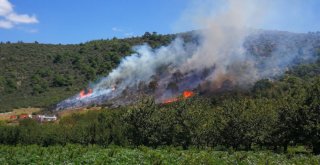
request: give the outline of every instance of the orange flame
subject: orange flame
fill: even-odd
[[[83,98],[88,96],[92,94],[93,90],[91,89],[86,90],[88,91],[82,90],[81,90],[79,94],[80,98]]]
[[[187,90],[182,93],[183,99],[186,99],[192,97],[194,94],[194,92]],[[179,101],[180,100],[177,96],[176,98],[171,98],[167,99],[162,102],[163,104],[167,104]]]
[[[192,91],[187,91],[189,90],[183,92],[183,97],[186,98],[192,97],[194,94]]]
[[[180,99],[176,98],[171,98],[164,100],[163,103],[166,104],[172,103],[178,101]]]

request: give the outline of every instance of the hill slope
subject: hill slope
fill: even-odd
[[[108,74],[114,68],[119,64],[121,58],[132,53],[132,46],[147,43],[153,48],[168,44],[178,35],[161,35],[146,32],[144,36],[124,39],[98,40],[72,45],[59,45],[32,43],[0,43],[0,112],[9,111],[14,108],[29,107],[47,107],[73,95],[88,85],[88,83]],[[244,46],[251,54],[259,56],[268,56],[273,53],[278,49],[278,45],[284,45],[278,53],[280,55],[290,55],[290,53],[298,53],[297,57],[302,58],[296,60],[298,65],[305,55],[316,52],[314,49],[318,49],[319,55],[320,41],[320,33],[297,34],[288,32],[272,31],[260,31],[258,35],[254,35],[247,38]],[[315,64],[301,66],[297,69],[290,71],[295,75],[300,77],[320,75],[319,66]],[[188,41],[195,40],[193,32],[178,34]]]
[[[173,35],[158,35],[154,33],[151,34],[147,32],[141,37],[123,39],[101,40],[91,41],[83,44],[69,45],[60,45],[29,43],[0,43],[0,112],[7,111],[14,108],[31,106],[36,107],[41,107],[56,103],[61,100],[77,92],[88,84],[89,81],[93,81],[99,77],[105,75],[113,68],[118,65],[121,58],[125,55],[132,53],[131,47],[135,45],[147,43],[154,47],[167,44],[172,40]]]

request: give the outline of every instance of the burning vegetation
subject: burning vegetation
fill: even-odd
[[[261,21],[263,18],[255,18],[256,15],[260,15],[259,11],[247,6],[252,6],[251,1],[228,1],[228,7],[224,10],[212,17],[206,18],[199,18],[204,21],[203,29],[194,33],[189,41],[179,36],[166,46],[159,47],[155,49],[146,44],[133,47],[133,54],[123,58],[117,68],[113,69],[107,76],[100,79],[90,85],[90,89],[80,92],[80,97],[77,95],[69,98],[59,103],[55,109],[58,110],[102,104],[110,102],[122,105],[135,102],[140,95],[149,95],[154,97],[156,103],[169,103],[179,101],[179,96],[182,92],[184,97],[190,97],[194,94],[190,92],[183,92],[190,90],[199,93],[214,93],[218,91],[230,90],[234,87],[245,89],[252,87],[254,83],[262,79],[275,79],[282,74],[289,68],[297,64],[313,62],[316,59],[315,54],[317,46],[314,41],[306,39],[307,36],[301,35],[293,35],[290,33],[283,33],[273,36],[268,34],[275,34],[267,31],[257,30],[246,28],[257,20]],[[269,46],[257,46],[257,43],[268,43]],[[154,84],[149,87],[150,83]]]
[[[73,143],[88,145],[96,144],[104,146],[117,144],[123,146],[139,146],[143,145],[155,148],[163,146],[181,146],[184,150],[189,147],[252,150],[259,148],[277,150],[281,148],[285,153],[289,146],[303,145],[314,153],[320,154],[319,122],[320,96],[320,62],[318,58],[320,51],[320,35],[298,34],[262,31],[243,28],[251,17],[246,17],[247,8],[243,8],[242,1],[230,1],[228,10],[217,15],[219,17],[204,21],[206,25],[204,29],[194,34],[194,38],[187,40],[182,37],[178,37],[168,45],[153,49],[148,45],[135,46],[133,54],[122,59],[118,66],[105,77],[101,78],[79,93],[57,104],[56,110],[61,110],[78,108],[109,103],[112,105],[128,105],[122,108],[99,108],[86,114],[79,114],[71,115],[55,125],[49,125],[40,126],[24,122],[29,120],[21,120],[21,127],[1,126],[0,130],[1,134],[0,141],[6,144],[20,144],[59,145]],[[151,97],[148,101],[143,100],[134,105],[126,104],[133,103],[146,95]],[[301,64],[299,69],[293,70],[296,64]],[[27,114],[23,114],[20,118],[25,118]],[[54,115],[45,119],[54,119]],[[201,96],[209,94],[210,98]],[[311,62],[315,62],[310,65],[303,65]],[[47,128],[43,132],[40,128]]]
[[[182,39],[178,38],[169,45],[155,50],[146,45],[135,47],[136,53],[124,58],[117,68],[116,68],[106,77],[99,79],[96,83],[92,83],[89,88],[83,90],[77,95],[69,98],[61,102],[56,106],[56,110],[69,109],[109,103],[116,106],[129,104],[139,100],[141,95],[149,95],[155,98],[156,103],[170,103],[178,101],[181,94],[186,98],[193,95],[192,91],[199,93],[213,93],[232,90],[235,87],[245,89],[250,88],[257,81],[261,79],[275,79],[286,71],[290,67],[303,63],[308,63],[316,60],[314,55],[317,50],[315,45],[305,40],[304,37],[295,36],[289,33],[282,34],[282,38],[276,38],[277,33],[273,36],[266,32],[251,33],[242,44],[229,47],[220,47],[221,51],[225,49],[231,49],[235,50],[224,54],[215,54],[213,50],[212,57],[202,57],[200,53],[211,54],[209,48],[203,48],[195,42],[185,43]],[[274,47],[267,52],[261,54],[255,43],[260,42],[270,42],[272,39]],[[211,65],[206,64],[203,66],[198,58],[207,59],[212,61]],[[205,40],[205,38],[198,36],[196,40]],[[283,40],[294,40],[291,42],[283,42]]]
[[[187,99],[193,96],[194,94],[195,93],[189,90],[187,90],[182,93],[182,97],[178,97],[166,99],[161,103],[166,104],[167,104],[175,102],[180,100],[181,99]]]
[[[80,91],[79,96],[80,100],[81,99],[85,97],[90,96],[93,92],[93,91],[90,87],[89,89],[85,89]]]

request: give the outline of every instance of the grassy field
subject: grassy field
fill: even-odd
[[[31,114],[35,112],[38,112],[42,109],[38,108],[20,108],[18,109],[14,109],[12,112],[0,113],[0,121],[5,121],[10,120],[10,118],[9,120],[10,116],[14,115],[27,114]]]
[[[88,107],[90,108],[85,108],[71,109],[65,110],[58,112],[59,117],[61,118],[72,115],[73,114],[83,114],[89,112],[87,111],[101,110],[101,107]]]
[[[202,150],[193,149],[185,150],[174,148],[151,149],[146,147],[128,148],[113,147],[103,148],[96,146],[88,146],[86,147],[78,145],[55,146],[47,147],[42,147],[33,145],[27,146],[6,146],[0,145],[0,164],[166,164],[170,165],[175,164],[230,164],[320,164],[320,156],[317,156],[309,154],[278,154],[267,151],[245,151],[231,152],[224,151]]]

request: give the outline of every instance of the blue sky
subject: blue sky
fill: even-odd
[[[196,27],[188,25],[188,20],[184,20],[184,23],[177,23],[195,3],[203,3],[209,0],[107,0],[0,0],[0,41],[9,41],[14,42],[18,41],[29,42],[37,41],[43,43],[77,43],[84,42],[95,39],[103,39],[115,37],[121,38],[131,36],[141,35],[147,31],[151,32],[155,31],[162,34],[191,30]],[[273,5],[271,10],[268,14],[266,21],[259,28],[281,30],[285,30],[297,32],[320,31],[320,0],[279,0]],[[223,0],[217,0],[213,8],[218,8],[223,2]]]

